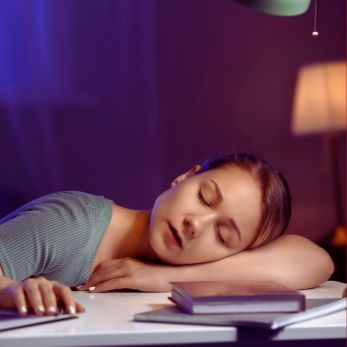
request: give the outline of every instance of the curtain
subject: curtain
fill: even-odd
[[[82,190],[118,198],[126,203],[132,201],[138,195],[138,205],[145,205],[160,188],[159,162],[156,59],[155,40],[155,2],[151,0],[141,1],[131,0],[101,1],[49,0],[0,1],[0,153],[2,158],[0,192],[2,206],[14,196],[22,196],[24,200],[52,192],[67,189]]]

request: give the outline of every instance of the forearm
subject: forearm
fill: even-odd
[[[321,248],[312,242],[302,237],[295,235],[285,235],[270,243],[261,247],[252,250],[248,250],[224,259],[218,261],[202,264],[176,267],[169,270],[168,273],[169,281],[205,280],[270,280],[275,281],[294,289],[302,289],[314,287],[329,279],[334,269],[334,266],[328,254]]]
[[[92,274],[87,282],[78,290],[87,290],[92,286],[94,292],[100,292],[125,288],[143,291],[166,292],[171,290],[170,282],[179,281],[212,281],[235,280],[269,280],[274,281],[294,289],[302,289],[314,287],[329,279],[333,271],[334,267],[329,255],[321,248],[305,238],[294,235],[286,235],[264,246],[251,250],[245,251],[218,261],[202,264],[178,266],[165,264],[151,263],[137,259],[127,258],[115,259],[101,263]]]

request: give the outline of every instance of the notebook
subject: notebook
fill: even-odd
[[[236,280],[234,281],[200,281],[172,282],[172,288],[170,300],[174,302],[179,308],[188,313],[195,314],[217,313],[268,312],[296,312],[305,309],[305,296],[299,292],[288,288],[275,282],[269,281],[244,281]]]
[[[140,313],[134,315],[134,320],[142,322],[171,323],[222,326],[248,327],[269,330],[276,330],[292,324],[319,317],[343,310],[346,310],[346,298],[341,299],[306,299],[306,310],[295,313],[240,313],[218,314],[189,314],[184,312],[174,305],[167,306],[163,308]]]
[[[50,323],[65,320],[71,319],[78,318],[78,315],[64,314],[53,316],[41,316],[41,317],[33,315],[21,316],[17,312],[8,310],[0,310],[0,332],[13,329],[30,326],[41,324]]]

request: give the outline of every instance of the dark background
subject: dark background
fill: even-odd
[[[34,0],[10,1],[1,0],[0,8],[0,216],[38,196],[59,190],[80,190],[109,197],[121,205],[133,208],[149,208],[158,194],[168,187],[173,179],[194,164],[217,154],[238,151],[251,151],[267,159],[287,177],[292,191],[293,203],[293,216],[288,232],[304,235],[319,243],[327,237],[335,225],[334,203],[329,153],[323,135],[294,136],[290,129],[295,82],[298,69],[306,64],[345,59],[345,0],[321,0],[318,15],[319,38],[312,38],[314,11],[313,5],[305,15],[293,17],[276,17],[256,12],[230,0],[58,0],[42,1]],[[341,178],[345,181],[345,138],[341,136],[340,144],[342,167]]]

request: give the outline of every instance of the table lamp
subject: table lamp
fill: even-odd
[[[276,16],[286,16],[284,17],[301,15],[307,11],[310,5],[310,0],[235,0],[236,2],[260,12]],[[318,0],[315,0],[314,9],[314,27],[312,33],[313,37],[317,38],[319,34],[317,30],[318,10]]]
[[[307,11],[310,4],[310,0],[235,0],[244,5],[254,9],[258,11],[273,15],[280,16],[294,16],[302,14]]]
[[[331,169],[333,181],[336,219],[334,228],[330,240],[330,245],[334,247],[346,246],[346,230],[344,216],[342,197],[342,187],[340,177],[339,144],[339,137],[342,136],[346,128],[346,65],[345,61],[334,61],[305,66],[299,70],[295,91],[292,124],[292,132],[297,135],[320,134],[326,137],[329,146],[331,158]]]

